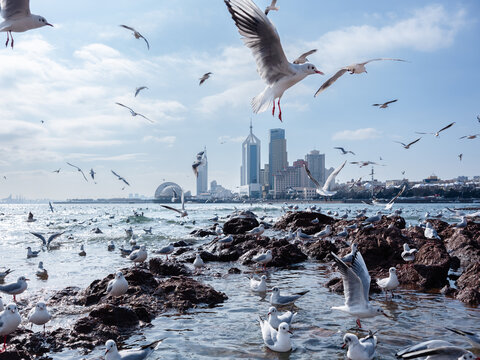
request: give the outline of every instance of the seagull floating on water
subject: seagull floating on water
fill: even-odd
[[[304,291],[288,296],[282,296],[278,287],[273,287],[272,292],[270,299],[270,304],[274,305],[283,306],[292,304],[297,300],[309,292],[309,290]]]
[[[43,263],[41,260],[38,265],[38,268],[36,272],[36,276],[41,279],[45,280],[48,278],[48,274],[47,270],[43,267]]]
[[[265,112],[273,101],[272,116],[275,112],[275,100],[278,99],[279,114],[278,117],[282,122],[282,114],[280,104],[280,100],[286,90],[305,78],[306,76],[314,74],[324,74],[312,64],[293,64],[288,61],[282,47],[279,36],[274,25],[270,21],[265,14],[250,0],[224,0],[231,15],[236,25],[245,45],[250,48],[255,59],[258,72],[267,85],[263,92],[256,96],[252,101],[253,113]]]
[[[264,341],[264,343],[270,350],[278,352],[289,352],[292,348],[289,326],[286,322],[281,323],[278,328],[278,331],[270,325],[268,321],[259,318],[260,325],[262,333],[262,337]]]
[[[336,81],[344,74],[347,72],[350,72],[350,74],[356,74],[367,73],[365,65],[373,61],[381,61],[385,60],[398,61],[404,62],[406,61],[401,59],[385,58],[376,58],[364,62],[350,65],[342,68],[324,83],[317,91],[314,96],[315,97],[330,86]]]
[[[349,333],[345,334],[343,340],[345,344],[341,348],[348,347],[347,358],[351,360],[370,360],[374,358],[376,349],[377,341],[377,337],[370,332],[370,333],[367,337],[360,339],[354,334]]]
[[[29,6],[29,0],[3,0],[0,2],[1,14],[4,20],[0,25],[0,32],[7,32],[7,39],[5,46],[7,47],[11,38],[11,47],[13,50],[14,42],[12,32],[24,32],[33,29],[48,26],[54,27],[43,17],[38,15],[31,14]]]
[[[132,31],[133,35],[136,39],[143,39],[145,42],[149,51],[150,47],[148,40],[145,37],[132,27],[125,25],[119,25],[122,27],[131,31]]]
[[[106,347],[105,356],[105,360],[142,360],[146,358],[155,350],[157,346],[163,339],[162,340],[158,340],[150,344],[143,346],[138,349],[132,349],[119,351],[116,344],[114,340],[108,340],[105,345]]]
[[[263,292],[263,293],[267,291],[266,279],[267,279],[266,275],[262,275],[260,278],[260,280],[255,279],[254,277],[250,278],[250,289],[255,292]]]
[[[39,255],[40,251],[41,250],[36,251],[32,251],[31,247],[30,246],[26,248],[27,250],[27,258],[37,257]]]
[[[280,315],[278,314],[278,310],[274,307],[273,306],[269,308],[268,317],[268,321],[271,326],[277,330],[280,325],[280,324],[284,322],[291,326],[292,321],[294,320],[297,315],[297,313],[293,313],[292,311],[287,311],[284,313]]]

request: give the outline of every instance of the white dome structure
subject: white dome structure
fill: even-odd
[[[174,195],[175,191],[177,196],[179,199],[182,191],[181,187],[177,184],[172,182],[165,182],[156,188],[155,195],[154,194],[155,199],[161,199],[172,198]]]

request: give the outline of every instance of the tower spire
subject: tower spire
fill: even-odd
[[[250,117],[250,134],[253,134],[252,120]]]

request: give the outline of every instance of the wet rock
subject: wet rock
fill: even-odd
[[[194,231],[190,232],[190,235],[197,237],[202,237],[211,236],[211,235],[215,236],[217,235],[214,231],[210,230],[202,229],[198,229],[196,230],[192,230]]]
[[[183,312],[190,308],[195,307],[200,304],[205,304],[210,307],[212,307],[224,301],[229,298],[224,293],[216,291],[210,286],[199,282],[191,278],[183,276],[172,276],[171,278],[160,283],[155,291],[155,295],[164,298],[164,305],[167,307],[176,309]]]
[[[330,252],[337,253],[339,248],[333,243],[330,240],[320,239],[314,242],[307,244],[304,248],[307,255],[317,260],[325,262],[328,261],[333,261],[333,257],[332,257]]]
[[[189,269],[187,269],[185,265],[175,260],[164,260],[159,257],[149,259],[149,268],[152,274],[159,276],[189,275],[191,273]]]
[[[451,256],[455,256],[459,258],[462,267],[466,267],[473,262],[480,263],[480,224],[469,221],[467,227],[463,229],[456,229],[452,226],[443,232],[445,245]]]
[[[302,231],[307,234],[313,234],[322,230],[327,224],[331,224],[335,223],[335,219],[326,215],[316,212],[301,212],[289,212],[282,216],[274,225],[274,229],[278,230],[282,230],[286,231],[291,230],[293,231],[299,228],[302,228]],[[316,224],[312,224],[312,220],[317,219],[320,221]]]
[[[10,350],[7,346],[7,351],[4,352],[0,354],[0,359],[3,360],[29,360],[33,358],[29,355],[29,353],[23,350],[15,350],[17,349]]]
[[[181,241],[174,242],[173,245],[173,246],[177,248],[180,247],[185,247],[193,245],[192,243],[189,243],[183,240],[179,240]]]
[[[227,221],[223,226],[223,231],[225,235],[232,234],[244,234],[248,231],[260,225],[259,224],[256,218],[252,216],[243,216],[241,217],[234,217]]]
[[[131,309],[126,307],[115,306],[109,305],[100,305],[90,312],[88,319],[97,319],[96,322],[109,326],[113,326],[121,328],[129,328],[134,327],[139,325],[139,319],[135,312]],[[75,329],[79,332],[79,324],[78,321],[75,325]]]
[[[456,289],[452,288],[451,288],[448,284],[444,286],[440,291],[444,296],[453,297],[457,294],[458,291]]]
[[[252,260],[253,257],[268,250],[272,250],[272,261],[266,264],[267,267],[283,267],[302,262],[308,258],[296,244],[292,244],[285,239],[275,239],[263,238],[260,240],[249,240],[241,244],[244,250],[243,254],[239,259],[243,265],[250,265],[255,263]]]
[[[228,270],[228,274],[241,274],[242,272],[241,270],[235,267],[233,267]]]
[[[195,260],[196,254],[199,253],[203,261],[206,262],[219,261],[218,256],[208,251],[202,250],[204,251],[199,251],[199,249],[195,250],[193,250],[189,252],[178,258],[176,259],[182,262],[191,263]]]
[[[471,263],[457,280],[456,285],[458,289],[458,293],[456,298],[461,301],[475,306],[480,304],[480,263]]]

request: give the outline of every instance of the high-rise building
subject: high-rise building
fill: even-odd
[[[261,143],[259,139],[253,134],[252,125],[250,122],[250,132],[247,138],[242,144],[242,155],[241,178],[241,185],[259,184],[261,183],[260,174],[261,148]]]
[[[279,171],[286,169],[288,166],[287,154],[285,134],[285,130],[277,128],[278,129],[270,129],[269,157],[269,185],[273,188],[274,180],[274,175]]]
[[[202,194],[204,194],[208,192],[208,162],[207,157],[206,148],[205,148],[203,156],[203,164],[202,164],[197,168],[198,170],[198,175],[196,181],[196,195],[198,196]]]
[[[322,186],[326,180],[325,161],[325,154],[320,154],[318,150],[313,150],[305,156],[305,160],[312,175]],[[308,182],[308,187],[315,187],[314,183],[309,179]]]

